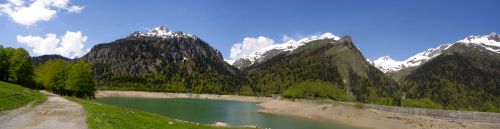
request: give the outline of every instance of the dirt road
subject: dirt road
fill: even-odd
[[[54,94],[43,91],[41,92],[48,95],[48,100],[40,104],[35,107],[26,106],[9,112],[9,113],[0,116],[0,129],[88,129],[85,121],[86,117],[86,114],[83,108],[80,104],[73,102]]]

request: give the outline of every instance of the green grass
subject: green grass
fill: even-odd
[[[3,82],[0,81],[0,111],[3,110],[10,110],[18,108],[23,106],[31,102],[34,102],[34,105],[44,102],[47,98],[48,97],[39,92],[38,91],[29,89],[16,84],[9,83]]]
[[[192,123],[184,122],[180,121],[160,115],[136,110],[132,109],[113,106],[95,102],[89,100],[70,97],[64,97],[72,101],[79,103],[83,105],[87,113],[87,123],[90,129],[154,129],[212,129],[218,127],[214,127],[207,125],[199,125]],[[174,122],[174,124],[170,126],[169,122]],[[218,128],[224,128],[223,126]]]

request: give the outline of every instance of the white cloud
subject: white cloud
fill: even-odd
[[[61,36],[58,39],[56,34],[46,34],[45,38],[43,37],[28,35],[30,36],[23,36],[17,35],[17,42],[24,44],[32,48],[32,52],[37,55],[52,54],[58,54],[67,57],[71,58],[80,57],[90,50],[90,49],[83,50],[88,37],[83,35],[80,31],[74,32],[67,31],[65,35]]]
[[[260,36],[256,38],[250,37],[248,37],[244,38],[243,42],[234,44],[231,50],[230,56],[231,60],[235,60],[248,55],[263,48],[273,45],[274,45],[274,40],[266,37]]]
[[[72,6],[68,8],[65,9],[70,13],[79,13],[85,8],[81,6]]]
[[[26,26],[30,26],[40,21],[50,21],[57,13],[61,9],[65,10],[70,13],[80,13],[84,7],[78,6],[68,6],[70,0],[31,0],[27,1],[27,3],[23,0],[8,0],[7,3],[0,4],[0,14],[5,14],[11,18],[15,22]]]

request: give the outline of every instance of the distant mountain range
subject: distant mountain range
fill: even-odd
[[[464,39],[457,41],[452,44],[443,44],[435,48],[429,48],[428,50],[419,53],[403,61],[396,61],[387,56],[382,57],[370,62],[385,73],[396,72],[403,69],[408,68],[415,67],[419,66],[428,61],[440,55],[449,48],[454,45],[465,44],[475,44],[480,46],[488,50],[493,52],[500,53],[500,35],[493,32],[489,35],[477,36],[470,36]]]
[[[493,33],[482,36],[471,36],[452,44],[444,44],[417,54],[404,61],[396,61],[387,56],[373,61],[367,61],[349,36],[339,37],[329,33],[298,40],[292,40],[264,48],[249,55],[235,60],[231,65],[224,60],[220,52],[198,37],[194,35],[182,32],[174,32],[160,26],[146,32],[133,32],[127,37],[108,43],[100,44],[93,47],[90,52],[81,58],[92,64],[93,68],[93,73],[99,89],[120,90],[136,90],[227,94],[266,95],[279,94],[294,84],[308,80],[319,80],[331,83],[343,90],[358,101],[372,103],[383,101],[399,102],[402,98],[413,99],[428,98],[442,105],[448,109],[480,109],[486,102],[500,108],[500,35]],[[39,64],[50,59],[65,59],[58,56],[51,55],[47,56],[34,57],[35,64]]]

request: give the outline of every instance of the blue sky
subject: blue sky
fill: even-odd
[[[65,7],[54,5],[50,8],[58,12],[50,20],[37,22],[29,25],[19,23],[14,20],[5,12],[0,12],[0,43],[4,46],[25,48],[33,54],[32,47],[18,42],[17,36],[37,36],[45,38],[48,33],[57,34],[56,38],[71,32],[81,31],[81,35],[86,36],[84,50],[97,44],[110,42],[127,36],[134,31],[146,31],[146,29],[161,25],[175,31],[183,31],[200,37],[214,47],[222,52],[225,58],[229,58],[230,50],[233,44],[242,42],[244,37],[255,37],[262,36],[273,39],[277,43],[282,42],[283,34],[296,39],[309,35],[330,32],[339,36],[350,35],[361,50],[366,58],[373,59],[383,56],[388,55],[398,60],[403,60],[419,52],[444,43],[451,43],[471,35],[484,35],[493,32],[500,32],[500,7],[500,1],[496,0],[366,0],[248,0],[142,0],[70,0]],[[76,13],[69,10],[71,6],[84,7]],[[30,1],[26,1],[24,6],[28,6]],[[0,3],[8,3],[7,0]]]

